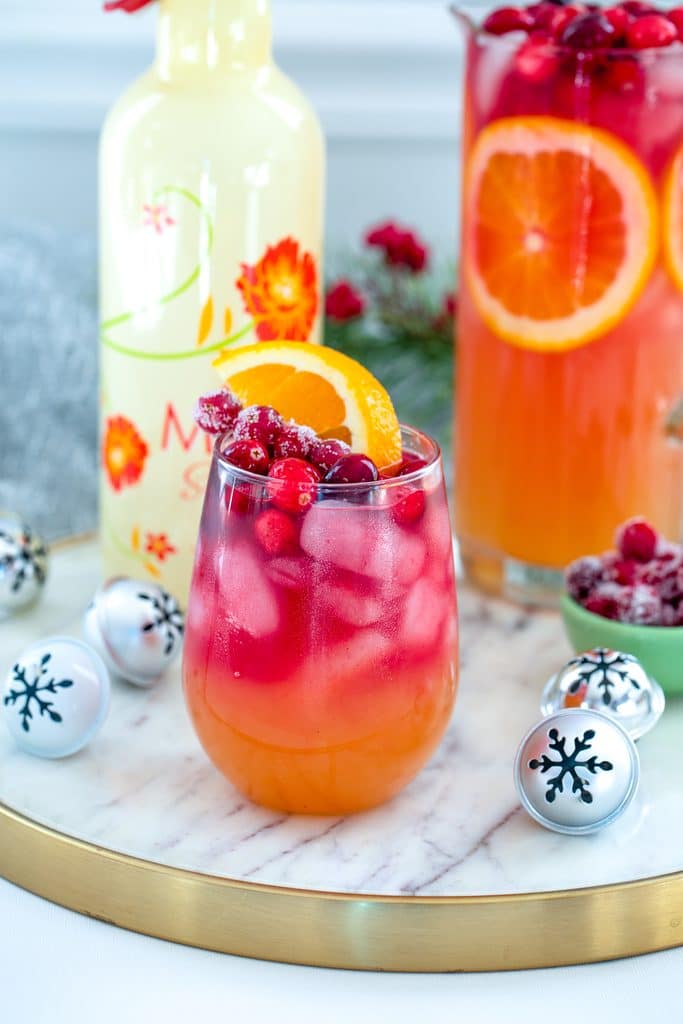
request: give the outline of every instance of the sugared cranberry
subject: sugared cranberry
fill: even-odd
[[[624,559],[634,559],[639,562],[649,562],[654,556],[657,548],[658,536],[655,530],[644,519],[636,517],[626,522],[618,529],[615,540],[615,545]]]
[[[683,601],[676,604],[662,604],[661,625],[674,627],[679,626],[683,626]]]
[[[635,17],[639,17],[653,13],[654,9],[649,3],[643,2],[643,0],[625,0],[620,6],[629,14]]]
[[[563,45],[579,50],[589,51],[608,48],[614,45],[616,33],[612,24],[606,19],[602,13],[591,12],[582,15],[573,20],[565,29],[560,38]]]
[[[536,84],[540,84],[549,80],[555,73],[559,65],[558,59],[554,51],[552,38],[546,33],[534,32],[519,48],[515,56],[515,68],[519,74],[529,82]]]
[[[654,588],[664,603],[673,603],[683,599],[683,556],[679,554],[672,558],[665,557],[661,558],[657,557],[641,567],[639,578],[641,582]]]
[[[279,555],[293,552],[297,548],[298,532],[293,520],[284,512],[276,508],[261,510],[254,523],[254,531],[257,541],[266,553],[270,555]]]
[[[499,35],[514,31],[530,29],[534,24],[534,16],[523,8],[515,7],[502,7],[490,13],[483,23],[483,29],[492,34]]]
[[[411,525],[421,519],[424,513],[426,503],[425,492],[421,489],[413,489],[408,491],[391,505],[391,514],[394,521],[398,524],[404,526]],[[402,492],[403,489],[398,489]]]
[[[242,409],[242,404],[228,388],[222,389],[200,396],[195,406],[193,414],[194,420],[202,430],[211,435],[216,435],[226,432],[232,428],[237,416]]]
[[[603,562],[605,579],[610,580],[624,586],[632,586],[636,581],[641,564],[632,559],[626,559],[613,556],[607,556]]]
[[[321,471],[324,474],[329,471],[338,460],[351,452],[350,446],[341,440],[333,439],[322,439],[313,444],[308,456],[309,460],[315,464]]]
[[[638,50],[648,48],[668,46],[678,38],[678,31],[673,22],[663,14],[652,13],[637,17],[628,27],[626,33],[626,41],[628,46]]]
[[[603,579],[603,566],[601,560],[596,556],[589,556],[579,559],[570,564],[566,571],[565,577],[568,593],[575,601],[582,602],[598,585]]]
[[[615,43],[624,39],[628,25],[631,23],[632,18],[622,5],[619,5],[607,8],[602,11],[602,15],[612,26],[615,32]]]
[[[261,475],[267,474],[270,466],[270,458],[268,450],[261,442],[254,440],[235,440],[222,451],[223,457],[232,464],[242,469]]]
[[[661,620],[662,603],[658,594],[653,588],[641,583],[631,587],[623,587],[622,591],[617,600],[618,614],[619,621],[627,623],[643,625],[657,625]]]
[[[312,447],[317,441],[317,434],[310,428],[296,424],[285,424],[273,442],[273,454],[276,459],[293,457],[305,460],[309,457]]]
[[[608,619],[617,620],[619,616],[619,600],[622,588],[616,584],[610,583],[601,584],[587,597],[583,603],[584,608],[592,613]]]
[[[268,473],[268,493],[273,504],[284,511],[296,513],[306,511],[315,500],[317,488],[321,475],[314,465],[297,458],[285,458],[273,462]]]
[[[273,408],[266,406],[253,405],[242,410],[236,418],[233,430],[234,440],[257,440],[267,447],[271,446],[282,429],[283,421],[279,413]]]
[[[667,16],[677,30],[677,36],[679,41],[683,41],[683,7],[677,7],[667,12]]]
[[[367,455],[353,453],[344,456],[337,461],[327,473],[324,478],[324,483],[344,484],[367,483],[379,480],[379,472],[374,462]]]
[[[427,461],[414,455],[407,459],[407,452],[403,459],[401,466],[396,475],[399,476],[404,476],[422,469],[427,466]]]

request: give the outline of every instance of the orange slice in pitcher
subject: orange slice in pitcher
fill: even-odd
[[[646,169],[627,145],[605,131],[550,116],[509,117],[492,122],[478,135],[467,168],[464,250],[464,267],[472,297],[485,323],[498,335],[516,345],[543,351],[558,351],[579,346],[603,334],[622,319],[641,293],[655,261],[658,232],[656,197]]]
[[[671,162],[664,181],[662,213],[663,221],[663,246],[665,263],[670,274],[679,289],[683,290],[683,146],[681,146]]]
[[[382,469],[400,461],[402,448],[399,423],[388,393],[370,372],[353,359],[333,349],[302,342],[261,342],[259,344],[224,351],[213,363],[225,383],[245,405],[262,404],[273,406],[284,418],[312,428],[321,436],[338,438],[349,443],[354,451],[364,452]]]

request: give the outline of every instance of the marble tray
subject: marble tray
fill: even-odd
[[[529,965],[536,962],[578,962],[678,944],[683,902],[683,748],[683,703],[669,705],[657,730],[639,742],[643,778],[639,794],[622,819],[596,836],[566,837],[542,830],[520,808],[512,782],[512,762],[519,739],[537,718],[541,686],[571,652],[556,614],[533,613],[460,589],[461,686],[452,724],[435,758],[403,794],[382,809],[348,818],[289,817],[250,805],[210,766],[191,729],[182,699],[179,667],[151,692],[116,683],[109,718],[97,739],[82,753],[60,762],[45,762],[19,752],[3,729],[0,737],[0,873],[52,899],[127,926],[195,944],[275,958],[347,966],[434,969]],[[182,882],[192,882],[192,892],[210,880],[212,900],[226,887],[241,895],[239,928],[251,934],[258,927],[243,904],[247,894],[292,900],[299,892],[317,912],[333,898],[349,912],[350,950],[313,954],[328,924],[315,921],[300,951],[289,914],[288,944],[242,942],[234,905],[222,925],[214,920],[205,937],[194,917],[189,932],[180,923],[189,895]],[[100,580],[96,542],[90,540],[55,550],[46,595],[34,610],[0,624],[0,671],[4,674],[23,645],[54,632],[80,635],[80,615]],[[535,927],[523,915],[565,911],[576,900],[585,926],[589,914],[622,914],[621,932],[655,885],[658,910],[642,940],[613,944],[595,949],[595,933],[588,946],[547,961],[541,946],[524,954],[496,944],[496,925],[516,906],[522,929]],[[466,907],[470,927],[477,909],[499,908],[476,941],[481,958],[453,948],[454,959],[427,958],[424,940],[418,951],[384,949],[358,950],[358,914],[377,911],[367,934],[375,933],[380,910],[402,911],[406,929],[413,927],[411,912],[439,911],[438,930],[459,923],[441,916],[449,905],[454,914]],[[138,882],[126,908],[102,907],[102,880],[88,874],[97,855],[107,856],[110,870],[147,871],[167,902],[168,926],[144,919]],[[179,917],[171,912],[176,887],[182,892]],[[49,870],[50,840],[60,852]],[[93,905],[83,895],[90,886]]]

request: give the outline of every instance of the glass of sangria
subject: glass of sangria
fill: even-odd
[[[671,413],[683,388],[683,42],[683,10],[665,14],[638,0],[628,0],[609,9],[548,3],[494,10],[479,29],[469,25],[464,127],[463,211],[456,403],[456,527],[466,571],[482,587],[516,598],[552,603],[562,586],[562,568],[582,553],[610,547],[616,526],[634,515],[646,516],[670,540],[680,538],[683,503],[683,448],[670,427]]]
[[[329,483],[312,476],[281,480],[242,468],[230,462],[230,434],[217,439],[204,504],[187,620],[184,660],[184,690],[194,726],[204,749],[218,769],[254,802],[288,812],[343,814],[367,809],[391,798],[415,776],[437,746],[451,715],[457,681],[457,621],[451,531],[439,449],[434,441],[412,428],[402,427],[403,475],[356,483]]]

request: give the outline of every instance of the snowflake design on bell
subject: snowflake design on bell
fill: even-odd
[[[29,604],[35,599],[46,582],[48,553],[46,546],[38,535],[26,524],[3,518],[0,522],[0,612],[21,608]]]
[[[62,723],[63,719],[61,714],[54,710],[54,702],[41,698],[40,693],[57,695],[58,690],[73,687],[73,680],[69,679],[56,680],[54,676],[47,679],[52,654],[48,653],[41,658],[39,663],[27,667],[15,664],[12,670],[12,679],[21,689],[10,688],[4,699],[4,706],[14,706],[23,700],[23,704],[19,708],[18,713],[21,720],[21,727],[24,732],[30,732],[30,722],[33,718],[32,705],[36,703],[36,709],[41,717],[46,716],[56,724]],[[30,672],[31,678],[27,678]]]
[[[161,634],[165,640],[164,654],[168,656],[172,654],[176,645],[181,640],[184,630],[184,621],[182,612],[177,602],[173,596],[159,587],[155,593],[140,591],[138,597],[151,605],[152,620],[146,623],[142,628],[145,633],[153,630]]]
[[[564,671],[573,673],[576,677],[566,691],[573,695],[594,686],[601,692],[603,704],[607,707],[611,705],[615,697],[615,691],[623,691],[632,688],[640,690],[637,674],[640,670],[640,663],[634,656],[605,648],[597,648],[571,659],[567,664]]]
[[[540,770],[544,774],[554,768],[558,769],[557,773],[547,779],[547,789],[545,798],[548,803],[554,803],[557,793],[563,793],[565,775],[572,780],[572,793],[578,794],[582,802],[589,804],[593,802],[593,796],[589,788],[590,782],[579,774],[581,769],[594,775],[599,771],[612,771],[614,766],[609,760],[598,761],[597,755],[593,755],[582,761],[579,756],[591,749],[592,741],[595,737],[595,731],[591,729],[585,731],[581,738],[575,736],[573,752],[567,752],[566,747],[567,738],[560,735],[558,729],[552,728],[548,734],[550,740],[549,749],[557,754],[559,759],[555,761],[545,753],[540,759],[536,758],[529,760],[529,769]]]

